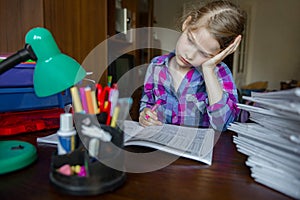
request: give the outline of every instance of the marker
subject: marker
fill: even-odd
[[[108,87],[111,87],[112,80],[112,76],[110,74],[108,77],[108,84],[107,82]]]
[[[118,120],[125,121],[128,116],[130,108],[133,102],[133,99],[130,97],[122,97],[124,98],[119,98],[118,101],[118,105],[120,108],[118,119]]]
[[[111,122],[111,127],[116,127],[116,124],[118,117],[120,109],[121,108],[117,105],[114,110],[113,116]]]
[[[91,91],[92,101],[93,106],[95,113],[95,114],[99,114],[99,109],[97,103],[96,95],[96,91],[92,90],[94,91]]]
[[[80,94],[83,110],[86,112],[84,113],[89,113],[87,102],[85,92],[85,88],[84,87],[80,87],[79,92],[80,90]]]
[[[80,98],[77,87],[74,86],[70,89],[71,93],[72,99],[74,107],[74,111],[77,112],[82,112],[83,110]]]
[[[163,101],[159,100],[156,102],[156,103],[151,109],[152,112],[156,110],[161,103]],[[150,116],[146,114],[145,118],[148,120]]]
[[[119,94],[119,93],[118,89],[117,84],[114,84],[112,89],[110,90],[109,97],[108,96],[110,103],[111,101],[110,116],[113,117],[114,110],[118,102]]]
[[[92,96],[91,89],[90,87],[86,87],[85,89],[84,87],[85,93],[85,95],[88,109],[88,113],[91,114],[95,114]]]

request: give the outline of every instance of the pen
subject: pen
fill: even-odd
[[[110,125],[111,119],[110,110],[111,106],[111,102],[109,101],[105,101],[103,111],[104,112],[108,113],[107,114],[107,116],[106,125]]]
[[[156,103],[151,109],[152,112],[156,110],[161,103],[161,100],[158,100]],[[150,116],[146,114],[145,118],[148,120]]]

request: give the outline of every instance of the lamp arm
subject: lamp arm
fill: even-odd
[[[0,75],[6,71],[21,63],[22,62],[24,62],[30,59],[35,60],[36,62],[37,58],[30,45],[29,44],[25,44],[25,47],[14,54],[10,56],[1,62],[0,63]]]

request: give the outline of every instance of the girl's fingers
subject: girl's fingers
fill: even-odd
[[[240,35],[236,37],[233,43],[232,43],[225,49],[217,55],[216,56],[212,58],[214,64],[216,64],[222,61],[225,57],[234,52],[235,52],[239,45],[241,41],[241,35]]]
[[[233,43],[232,43],[221,53],[222,55],[222,59],[226,57],[228,55],[234,52],[235,52],[239,45],[241,41],[241,37],[240,35],[236,37]]]
[[[239,34],[238,38],[237,36],[235,40],[231,45],[231,49],[230,53],[231,53],[235,52],[239,45],[241,41],[241,37]]]
[[[153,111],[152,111],[149,109],[143,109],[145,110],[140,113],[139,122],[142,126],[160,125],[162,125],[162,124],[159,120],[158,122],[157,113]]]

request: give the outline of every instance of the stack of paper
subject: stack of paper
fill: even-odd
[[[249,156],[245,164],[251,168],[251,176],[258,182],[296,199],[300,199],[300,87],[295,89],[264,93],[252,93],[250,97],[242,97],[254,105],[238,104],[239,108],[250,113],[250,123],[232,123],[229,129],[237,133],[233,140],[237,147],[238,151]]]

